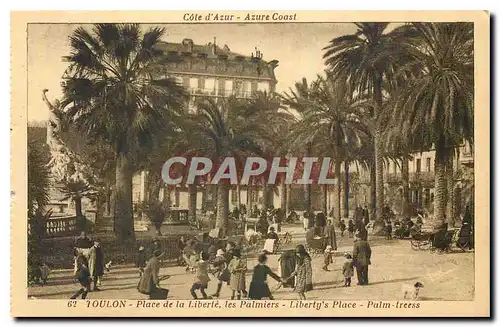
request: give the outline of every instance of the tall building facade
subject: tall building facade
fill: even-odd
[[[432,213],[433,209],[435,180],[434,171],[436,151],[429,151],[413,153],[409,162],[409,193],[410,209],[424,209]],[[473,194],[465,194],[469,191],[464,187],[463,172],[468,170],[473,172],[474,164],[474,159],[473,148],[468,143],[464,143],[456,152],[458,153],[454,161],[454,204],[457,214],[461,214],[467,201],[465,199],[473,197]],[[384,193],[386,203],[390,205],[395,212],[401,212],[403,207],[403,193],[402,176],[401,172],[402,162],[399,160],[392,162],[387,162],[384,167]],[[371,194],[370,172],[364,168],[359,170],[359,181],[360,187],[357,193],[352,195],[358,197],[357,201],[370,206]]]
[[[242,99],[251,98],[256,91],[263,91],[270,93],[275,92],[277,81],[274,71],[278,64],[278,60],[265,61],[262,53],[256,47],[254,52],[246,55],[231,51],[228,45],[219,46],[215,37],[213,41],[203,44],[197,44],[191,39],[184,39],[179,43],[162,42],[158,44],[158,50],[162,51],[169,60],[165,67],[165,76],[174,77],[179,84],[184,86],[190,95],[187,110],[191,112],[196,112],[195,102],[200,98],[212,98],[219,99],[234,96]],[[180,208],[188,208],[188,193],[185,186],[180,185],[173,190],[168,190],[164,187],[160,192],[160,199],[169,195],[171,204]],[[147,172],[142,172],[133,177],[133,202],[138,203],[145,201]],[[207,206],[213,206],[215,199],[214,194],[202,186],[198,188],[197,203],[198,209]],[[240,203],[246,203],[247,199],[246,188],[240,191]],[[230,195],[231,206],[236,204],[236,196],[234,190]],[[257,193],[257,197],[262,196]]]

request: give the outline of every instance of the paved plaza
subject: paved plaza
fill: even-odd
[[[344,288],[341,268],[343,261],[341,254],[347,251],[352,252],[352,240],[346,236],[342,238],[338,236],[339,250],[328,273],[322,270],[323,256],[313,256],[313,278],[314,290],[306,293],[307,299],[384,300],[402,300],[402,284],[412,284],[419,280],[425,286],[421,291],[420,300],[472,300],[474,295],[474,253],[453,252],[443,254],[411,250],[410,240],[387,240],[382,237],[370,236],[369,240],[372,248],[372,264],[369,268],[369,276],[370,284],[366,286],[357,286],[355,276],[352,287]],[[139,278],[137,268],[129,267],[116,267],[104,276],[101,291],[89,293],[87,299],[144,299],[148,297],[140,294],[136,289]],[[52,272],[46,285],[29,287],[28,297],[52,299],[68,299],[80,287],[72,278],[70,269]],[[161,268],[160,275],[169,274],[171,278],[161,283],[162,287],[170,289],[169,299],[191,299],[189,292],[194,276],[185,272],[184,267],[172,267]],[[298,295],[289,288],[280,288],[273,293],[277,300],[285,300],[298,299]],[[297,227],[287,227],[293,235],[293,246],[305,241],[304,231]],[[271,255],[268,264],[279,275],[279,255]],[[247,288],[249,286],[252,274],[252,267],[257,263],[256,258],[248,258]],[[219,299],[229,299],[231,295],[229,287],[224,285]],[[207,294],[215,293],[216,279],[212,277]],[[272,289],[278,284],[271,278],[269,282]]]

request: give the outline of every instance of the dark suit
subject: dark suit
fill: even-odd
[[[368,267],[371,263],[371,250],[370,246],[368,242],[364,240],[358,240],[354,242],[353,253],[353,262],[357,272],[358,283],[361,285],[368,285]]]

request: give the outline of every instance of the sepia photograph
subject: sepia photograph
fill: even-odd
[[[23,276],[24,289],[13,289],[24,301],[63,300],[64,309],[116,310],[118,316],[137,309],[158,311],[203,309],[206,314],[244,316],[246,309],[260,309],[260,315],[283,308],[333,316],[336,310],[395,310],[394,315],[416,315],[428,303],[467,303],[489,298],[488,289],[478,292],[478,269],[489,271],[489,189],[480,190],[485,198],[480,204],[475,187],[479,151],[489,158],[489,143],[477,144],[476,132],[489,141],[489,119],[478,126],[478,115],[489,115],[488,101],[477,107],[477,26],[472,19],[440,20],[393,19],[388,21],[323,19],[319,22],[301,21],[301,13],[204,12],[186,14],[175,13],[175,22],[127,21],[30,22],[25,25],[24,104],[23,143],[18,142],[23,158],[25,201],[15,217],[26,251],[12,250],[26,268],[12,271]],[[479,169],[489,175],[488,158]],[[479,269],[477,255],[485,255]],[[489,273],[482,279],[489,289]],[[489,301],[482,312],[489,314]]]

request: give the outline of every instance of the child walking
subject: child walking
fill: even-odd
[[[79,255],[76,260],[77,270],[75,276],[79,283],[80,283],[81,287],[70,299],[77,299],[81,294],[81,299],[85,299],[87,295],[90,290],[91,285],[90,273],[87,260],[83,255]]]
[[[139,270],[139,278],[141,277],[145,267],[146,267],[146,255],[144,246],[140,246],[138,250],[136,261],[136,268],[140,269]]]
[[[208,298],[208,297],[205,291],[208,287],[208,283],[210,279],[208,275],[209,264],[208,260],[210,255],[206,252],[202,252],[200,260],[196,264],[196,271],[195,280],[191,288],[190,292],[193,298],[194,299],[198,299],[197,295],[195,291],[199,289],[202,296],[204,300]]]
[[[353,238],[354,234],[354,223],[352,219],[350,219],[348,223],[348,233],[350,238]]]
[[[392,224],[390,220],[387,220],[386,222],[385,229],[387,241],[388,240],[392,239]]]
[[[241,252],[239,248],[235,248],[233,251],[233,257],[228,267],[231,274],[230,281],[230,285],[232,292],[231,300],[235,300],[235,295],[237,292],[237,299],[240,301],[242,292],[245,292],[246,286],[245,277],[245,273],[247,269],[246,261],[241,258]]]
[[[343,266],[342,271],[344,278],[345,284],[344,282],[344,287],[350,287],[351,285],[351,279],[353,275],[354,271],[352,257],[349,253],[344,254],[345,260]]]
[[[225,282],[229,284],[230,278],[230,274],[228,268],[227,261],[226,263],[225,253],[222,249],[218,249],[215,258],[212,263],[214,269],[213,270],[214,276],[216,276],[218,281],[217,288],[216,292],[211,297],[220,297],[220,292],[222,288],[223,283]]]
[[[324,263],[323,270],[325,271],[329,271],[328,269],[328,265],[331,263],[333,263],[333,253],[334,253],[333,249],[331,245],[328,245],[325,250],[324,253]]]
[[[344,234],[346,227],[344,219],[342,219],[339,224],[339,226],[341,233],[341,238],[342,236],[343,238]]]

